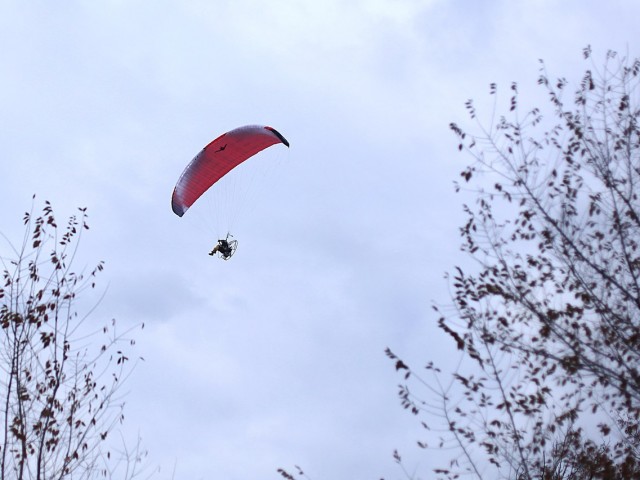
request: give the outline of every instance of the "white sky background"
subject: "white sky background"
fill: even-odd
[[[598,61],[609,48],[635,55],[640,4],[634,1],[326,0],[212,0],[46,1],[0,0],[0,144],[2,148],[0,231],[17,241],[21,238],[21,219],[34,194],[51,201],[61,219],[80,206],[88,206],[92,230],[83,240],[83,262],[107,261],[101,280],[108,293],[95,314],[97,322],[113,317],[126,325],[144,321],[147,327],[137,335],[136,353],[144,357],[129,384],[126,431],[140,434],[163,478],[190,479],[280,478],[275,469],[300,464],[312,480],[402,478],[390,455],[395,447],[402,450],[408,466],[429,477],[431,458],[413,447],[422,429],[400,406],[395,393],[399,379],[383,352],[385,347],[418,364],[433,360],[446,364],[457,353],[436,329],[430,301],[447,301],[444,272],[465,261],[458,252],[461,197],[454,194],[452,184],[469,158],[458,153],[448,123],[466,121],[465,100],[486,101],[489,82],[501,84],[506,99],[509,82],[518,81],[523,99],[545,100],[537,82],[539,57],[546,60],[551,75],[577,78],[588,65],[581,60],[582,48],[591,43]],[[171,212],[170,197],[174,184],[189,160],[214,137],[235,127],[254,123],[274,126],[291,142],[255,203],[235,221],[233,231],[241,246],[228,263],[207,256],[217,236],[189,212],[181,220]]]

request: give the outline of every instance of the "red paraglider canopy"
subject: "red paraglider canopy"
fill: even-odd
[[[175,214],[181,217],[196,200],[216,182],[234,168],[249,158],[268,147],[280,143],[289,147],[289,142],[277,131],[270,126],[250,125],[232,130],[220,136],[204,147],[188,165],[180,177],[174,189],[172,197],[172,209]]]

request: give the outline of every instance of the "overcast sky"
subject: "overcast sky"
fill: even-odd
[[[413,447],[422,432],[416,420],[400,407],[396,395],[399,379],[384,352],[385,347],[418,364],[433,360],[444,365],[457,356],[453,345],[437,331],[431,302],[448,300],[444,272],[465,261],[457,249],[462,197],[454,193],[453,182],[469,159],[459,152],[447,124],[467,121],[463,103],[471,97],[484,102],[491,81],[505,87],[517,80],[523,99],[545,100],[536,83],[540,57],[546,61],[550,75],[577,79],[585,67],[581,49],[591,43],[598,61],[608,48],[636,56],[640,3],[633,0],[495,0],[94,0],[88,1],[0,0],[0,205],[0,231],[19,242],[22,212],[30,208],[32,194],[52,202],[60,218],[72,214],[77,206],[88,207],[92,231],[83,238],[81,262],[107,262],[101,282],[107,294],[94,314],[96,323],[114,317],[126,326],[144,322],[147,328],[137,334],[136,353],[145,358],[129,381],[125,433],[140,435],[163,479],[278,479],[277,468],[301,465],[312,480],[403,478],[391,455],[395,447],[402,450],[408,467],[428,479],[433,460]],[[240,248],[229,262],[207,256],[226,220],[212,220],[219,205],[209,199],[180,219],[170,211],[171,191],[184,167],[203,146],[223,132],[248,123],[274,126],[291,142],[291,148],[272,147],[264,159],[277,166],[258,176],[232,225]]]

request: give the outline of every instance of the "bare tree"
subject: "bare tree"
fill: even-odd
[[[464,205],[467,220],[460,230],[463,250],[475,261],[451,274],[453,307],[437,307],[440,328],[453,339],[464,360],[451,377],[429,363],[426,372],[418,372],[387,351],[407,380],[399,387],[403,405],[417,415],[426,415],[423,425],[433,433],[433,421],[443,428],[435,442],[419,442],[425,448],[455,446],[458,453],[436,472],[442,477],[453,478],[465,472],[477,478],[550,479],[640,478],[640,447],[638,427],[640,412],[640,147],[639,60],[624,59],[609,51],[603,64],[596,68],[590,47],[583,51],[590,66],[574,88],[565,78],[550,80],[543,62],[538,83],[548,92],[549,109],[534,108],[522,116],[517,85],[513,83],[507,115],[477,123],[478,134],[471,134],[455,123],[450,127],[460,140],[459,149],[472,155],[474,162],[461,173],[464,182],[457,188],[471,194],[476,203]],[[476,120],[476,110],[472,101],[466,103],[471,119]],[[496,85],[491,85],[490,94],[498,98]]]
[[[8,254],[2,254],[3,269],[0,290],[0,478],[21,480],[82,479],[109,477],[112,471],[108,437],[123,419],[123,398],[117,394],[132,367],[126,349],[135,342],[127,337],[129,332],[118,333],[115,320],[101,327],[86,322],[95,304],[88,304],[84,297],[88,290],[96,288],[96,276],[103,268],[102,261],[85,275],[72,270],[82,232],[88,228],[85,208],[70,218],[64,228],[59,228],[50,203],[46,201],[40,216],[26,213],[24,217],[25,233],[21,245],[15,246],[7,240]],[[129,458],[128,478],[134,476],[140,455]],[[78,311],[78,304],[84,304],[84,314]]]

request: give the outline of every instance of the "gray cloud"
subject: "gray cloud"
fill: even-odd
[[[139,432],[167,477],[177,461],[176,478],[279,478],[274,469],[300,463],[312,478],[393,478],[401,476],[390,455],[395,447],[407,448],[406,460],[429,472],[429,458],[411,450],[420,431],[395,400],[397,378],[383,351],[386,345],[419,362],[452,355],[435,329],[428,302],[447,299],[443,273],[462,261],[456,249],[461,197],[453,194],[451,185],[466,160],[458,154],[447,123],[465,118],[463,103],[469,98],[484,99],[489,82],[520,81],[523,95],[537,98],[537,58],[544,58],[559,76],[581,70],[580,51],[586,44],[625,51],[636,35],[639,8],[627,2],[495,2],[488,6],[470,2],[414,1],[234,2],[128,2],[36,4],[10,0],[0,3],[0,44],[13,46],[0,51],[4,74],[0,78],[0,143],[3,149],[3,171],[0,177],[1,231],[13,238],[21,233],[19,221],[33,194],[52,201],[60,215],[88,205],[92,229],[84,239],[82,263],[107,260],[102,280],[109,289],[96,314],[129,323],[146,322],[135,349],[145,358],[131,379],[126,431]],[[168,206],[173,185],[187,162],[207,143],[222,132],[247,123],[267,123],[279,129],[292,143],[276,174],[254,188],[259,195],[233,224],[241,248],[229,263],[207,257],[219,233],[206,212],[176,218]]]

